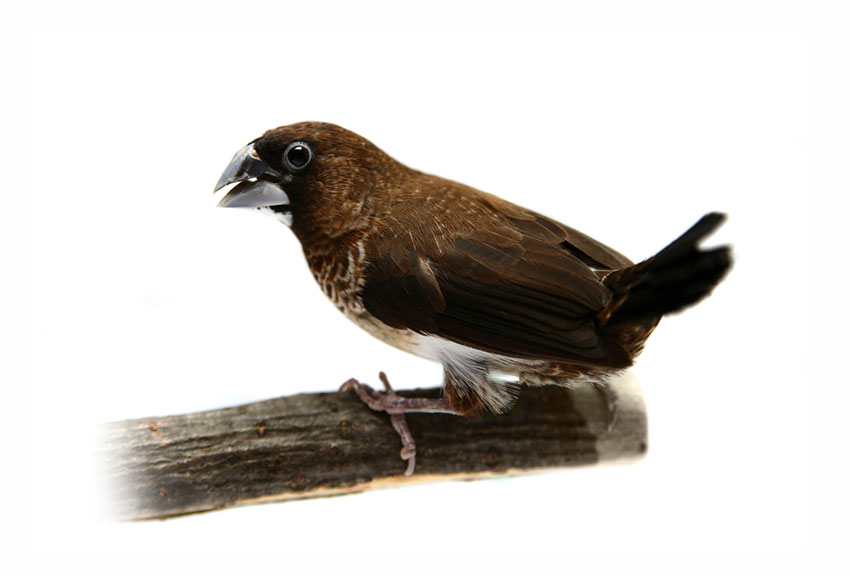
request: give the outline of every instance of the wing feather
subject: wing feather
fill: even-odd
[[[485,211],[486,225],[477,228],[440,226],[441,237],[413,235],[407,227],[390,223],[383,232],[372,239],[367,253],[374,255],[367,263],[361,297],[370,314],[390,325],[440,337],[481,350],[515,358],[584,364],[595,366],[624,367],[632,364],[628,353],[601,330],[596,321],[597,314],[611,299],[611,292],[599,279],[598,270],[608,270],[630,265],[628,259],[587,236],[540,215],[509,205],[512,210]],[[425,218],[439,218],[440,214],[427,214]],[[481,205],[493,200],[489,196]]]

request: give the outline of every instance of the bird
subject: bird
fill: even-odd
[[[584,233],[534,211],[466,185],[407,167],[358,134],[328,122],[302,122],[271,129],[236,152],[215,186],[215,191],[230,187],[217,206],[252,209],[271,216],[288,226],[300,241],[308,266],[323,292],[344,315],[375,338],[402,350],[443,364],[442,397],[410,398],[397,395],[382,371],[383,392],[351,378],[341,389],[352,390],[373,410],[386,412],[400,437],[406,476],[415,470],[416,444],[404,418],[407,413],[443,413],[469,417],[485,412],[504,413],[512,408],[523,386],[571,386],[588,381],[605,390],[607,380],[632,365],[663,315],[681,310],[707,297],[728,272],[732,261],[730,246],[701,249],[700,242],[723,223],[725,214],[710,212],[665,248],[638,264]],[[615,410],[616,398],[609,396],[609,405]]]

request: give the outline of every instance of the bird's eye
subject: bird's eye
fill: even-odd
[[[303,142],[293,142],[285,150],[283,154],[283,159],[284,163],[289,170],[294,172],[302,170],[308,165],[312,158],[312,152],[309,146]]]

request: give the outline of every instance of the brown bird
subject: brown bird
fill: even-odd
[[[576,230],[540,214],[465,185],[407,168],[360,136],[331,123],[305,122],[272,129],[240,150],[222,174],[215,190],[237,182],[218,206],[252,208],[272,215],[290,227],[301,243],[310,269],[324,292],[346,316],[375,337],[402,350],[439,362],[444,366],[443,399],[407,398],[396,395],[382,374],[386,392],[379,392],[352,379],[342,387],[354,390],[372,409],[388,412],[402,440],[402,458],[408,461],[407,475],[413,472],[416,446],[403,418],[406,412],[422,412],[470,415],[485,410],[501,413],[512,408],[522,385],[573,385],[581,379],[603,386],[608,377],[631,365],[663,314],[677,311],[707,296],[728,270],[731,262],[729,247],[700,250],[696,244],[721,224],[725,216],[711,212],[658,254],[636,265],[618,252]]]

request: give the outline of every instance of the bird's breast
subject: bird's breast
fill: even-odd
[[[305,253],[312,273],[316,281],[324,293],[339,310],[348,317],[354,320],[365,312],[365,308],[359,294],[364,282],[363,270],[366,262],[365,247],[362,239],[347,243],[342,243],[334,249],[320,252]]]

